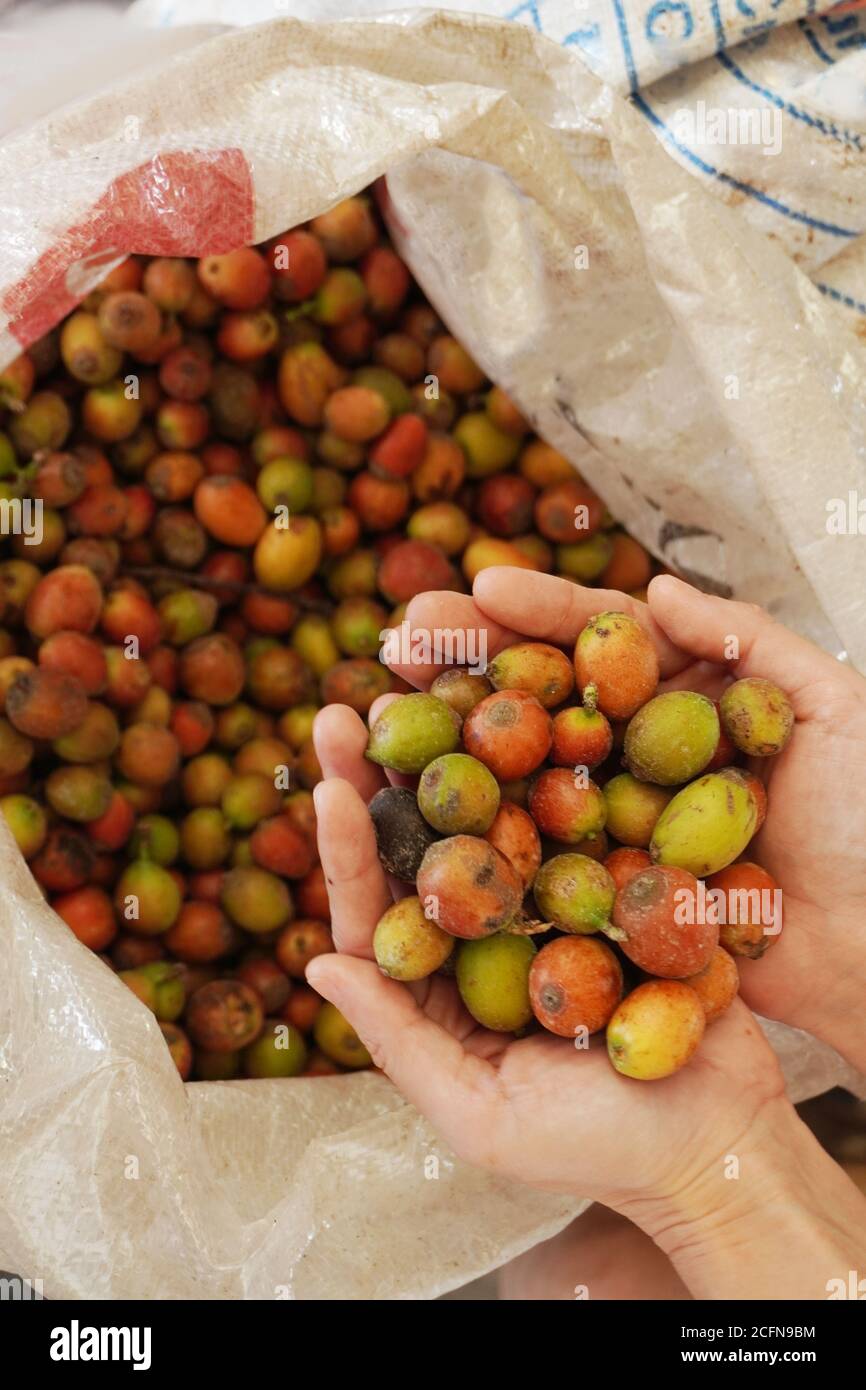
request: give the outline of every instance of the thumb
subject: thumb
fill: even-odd
[[[491,1134],[492,1124],[482,1116],[494,1075],[490,1065],[464,1049],[459,1041],[425,1014],[407,987],[382,975],[374,962],[336,954],[316,956],[307,966],[306,977],[311,986],[336,1006],[353,1026],[378,1066],[386,1073],[406,1099],[423,1113],[459,1154],[470,1159],[474,1140]]]

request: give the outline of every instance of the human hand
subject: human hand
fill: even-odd
[[[438,976],[408,987],[382,977],[372,959],[372,931],[392,897],[380,867],[366,802],[384,782],[384,773],[365,759],[367,728],[351,710],[330,706],[317,719],[316,746],[327,780],[316,789],[322,859],[329,886],[338,955],[317,958],[309,967],[310,981],[349,1017],[381,1066],[459,1153],[470,1161],[541,1187],[592,1196],[632,1219],[665,1250],[695,1296],[776,1296],[782,1289],[800,1297],[822,1297],[824,1265],[843,1259],[865,1224],[862,1199],[812,1139],[785,1098],[777,1061],[740,1002],[712,1027],[689,1068],[648,1087],[612,1072],[599,1042],[587,1052],[546,1034],[515,1040],[482,1029],[465,1013],[452,980]],[[707,614],[676,614],[677,583],[655,584],[649,610],[620,595],[578,589],[537,575],[515,588],[507,571],[489,572],[476,583],[476,601],[458,594],[425,595],[413,602],[409,617],[413,627],[481,627],[491,656],[523,631],[532,636],[570,643],[591,613],[613,606],[633,612],[647,625],[659,649],[665,688],[680,685],[718,693],[724,674],[703,664],[719,637]],[[757,635],[760,615],[751,608],[723,604],[727,618],[734,611],[741,644],[740,675],[747,659],[764,675]],[[770,669],[790,693],[815,655],[810,645],[791,638],[785,679]],[[778,1211],[797,1232],[802,1260],[792,1263],[788,1241],[778,1240]],[[399,671],[419,688],[427,688],[438,667]],[[759,1245],[744,1278],[743,1240]],[[843,687],[838,706],[857,697]],[[741,1168],[747,1183],[728,1182]],[[807,717],[797,689],[797,716]]]
[[[774,681],[787,693],[797,718],[794,733],[780,756],[749,762],[768,788],[770,812],[747,857],[756,858],[782,887],[784,931],[759,961],[738,957],[742,997],[757,1013],[802,1028],[831,1044],[854,1065],[866,1071],[866,1026],[862,1006],[866,981],[866,880],[863,869],[866,834],[866,679],[774,621],[762,609],[709,596],[667,575],[651,581],[646,605],[619,593],[582,588],[549,576],[523,573],[517,586],[506,569],[491,569],[477,577],[472,616],[462,595],[423,595],[411,606],[412,625],[446,626],[445,617],[485,623],[490,654],[514,640],[512,629],[534,638],[570,647],[590,615],[610,608],[636,617],[654,638],[660,659],[663,689],[696,689],[716,699],[730,679],[756,675]],[[738,659],[725,660],[731,637],[737,638]]]
[[[372,931],[393,897],[380,864],[366,802],[385,781],[383,772],[364,758],[368,731],[359,717],[346,707],[329,706],[319,714],[315,732],[316,748],[326,779],[315,790],[320,853],[328,885],[334,938],[340,954],[319,957],[308,966],[308,980],[349,1018],[378,1064],[460,1155],[472,1163],[542,1188],[596,1198],[625,1213],[640,1207],[649,1223],[663,1194],[700,1209],[707,1184],[731,1196],[722,1180],[723,1159],[735,1142],[744,1152],[775,1110],[789,1109],[776,1059],[746,1007],[738,1004],[709,1031],[693,1064],[666,1080],[649,1085],[622,1079],[610,1066],[602,1038],[580,1051],[570,1041],[539,1033],[519,1040],[480,1028],[463,1007],[453,979],[436,975],[409,987],[383,977],[373,959]]]

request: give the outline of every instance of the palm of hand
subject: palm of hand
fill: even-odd
[[[541,1032],[519,1040],[480,1028],[463,1007],[454,982],[439,975],[413,988],[416,1005],[430,1022],[459,1042],[465,1056],[450,1091],[449,1113],[438,1122],[457,1152],[472,1163],[548,1190],[580,1193],[622,1208],[645,1192],[686,1185],[702,1173],[710,1155],[717,1160],[717,1177],[722,1178],[722,1162],[730,1143],[746,1131],[763,1104],[783,1093],[783,1081],[775,1059],[750,1013],[739,1004],[709,1032],[692,1064],[672,1077],[650,1085],[619,1077],[607,1059],[603,1036],[591,1039],[589,1050],[578,1049],[569,1041]],[[732,1121],[728,1127],[719,1125],[720,1110]]]

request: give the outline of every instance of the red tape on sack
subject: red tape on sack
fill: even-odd
[[[223,253],[254,240],[254,184],[247,160],[239,149],[215,151],[177,152],[157,156],[114,180],[83,221],[70,226],[60,239],[37,260],[21,280],[4,290],[0,305],[9,319],[9,331],[25,349],[60,321],[86,295],[88,272],[131,253],[153,256],[197,256]]]

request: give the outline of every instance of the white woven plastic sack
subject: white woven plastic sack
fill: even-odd
[[[678,54],[674,25],[685,4],[655,5],[670,34],[664,45],[632,39],[630,67],[611,39],[647,15],[627,0],[610,11],[598,1],[580,10],[590,33],[559,48],[524,25],[428,13],[324,24],[285,20],[219,33],[182,29],[141,41],[148,65],[139,73],[127,42],[119,82],[9,134],[0,149],[0,364],[56,322],[126,253],[204,254],[272,236],[387,173],[393,236],[434,303],[492,377],[514,393],[542,434],[569,454],[635,534],[707,586],[760,599],[801,629],[861,660],[866,654],[862,556],[857,537],[828,534],[825,502],[856,487],[861,476],[863,356],[857,314],[814,286],[812,273],[851,285],[817,229],[762,223],[771,205],[671,154],[642,105],[626,98],[629,71],[658,76],[713,52],[705,17]],[[383,1078],[372,1075],[280,1082],[181,1085],[152,1017],[45,906],[1,824],[0,1007],[0,1264],[42,1281],[48,1297],[427,1298],[464,1282],[559,1229],[581,1205],[486,1177],[455,1161]],[[790,119],[779,164],[758,165],[774,202],[803,205],[811,174],[822,221],[856,226],[859,160],[828,151],[838,177],[822,181],[812,167],[813,127]],[[796,1097],[857,1081],[832,1053],[791,1030],[771,1029]],[[138,14],[226,23],[240,6],[146,4]],[[703,61],[651,87],[679,82],[684,104],[692,99]],[[103,82],[112,66],[104,49],[98,55]]]

